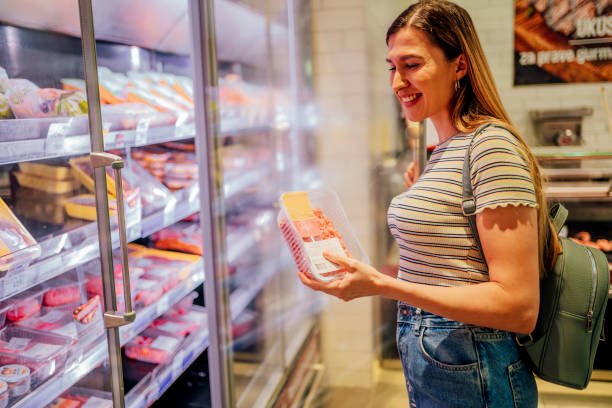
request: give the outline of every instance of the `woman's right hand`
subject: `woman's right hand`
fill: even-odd
[[[406,189],[408,189],[412,187],[416,180],[415,177],[416,174],[415,169],[415,163],[414,161],[409,164],[409,165],[404,173],[403,178],[404,176],[404,182]]]

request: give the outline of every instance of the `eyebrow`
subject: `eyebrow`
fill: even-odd
[[[405,55],[401,57],[400,58],[400,62],[411,58],[415,58],[422,59],[422,57],[418,55],[412,54],[408,54],[410,55]],[[388,63],[392,63],[392,61],[388,58],[386,58],[386,62]]]

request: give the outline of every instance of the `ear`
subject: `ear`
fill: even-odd
[[[459,80],[466,76],[468,72],[468,68],[467,61],[463,52],[456,58],[456,79]]]

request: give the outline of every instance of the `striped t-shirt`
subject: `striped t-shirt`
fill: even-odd
[[[411,282],[442,286],[462,286],[489,280],[488,271],[471,231],[467,217],[463,215],[461,207],[463,160],[471,139],[471,134],[459,133],[437,145],[423,173],[410,189],[392,200],[388,213],[389,227],[399,246],[400,257],[398,278]],[[521,151],[520,144],[510,132],[496,127],[489,127],[475,137],[470,158],[471,175],[477,214],[485,209],[509,205],[538,207],[531,175]]]

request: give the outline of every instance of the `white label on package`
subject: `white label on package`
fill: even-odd
[[[60,345],[47,344],[43,343],[38,343],[23,353],[23,357],[24,356],[37,359],[45,359],[49,357],[55,353],[63,347]]]
[[[337,271],[340,268],[323,257],[323,251],[336,252],[336,253],[345,254],[338,238],[332,238],[324,240],[312,242],[304,242],[304,244],[308,257],[318,273],[325,273]]]
[[[165,336],[160,336],[151,344],[151,348],[156,349],[167,351],[173,353],[176,348],[181,340],[171,337]]]
[[[167,322],[157,327],[159,328],[157,329],[170,333],[177,333],[177,334],[181,332],[185,329],[185,325],[180,324],[175,322]]]
[[[82,408],[112,408],[112,401],[92,396],[88,400],[85,404],[80,407]]]
[[[54,310],[40,317],[40,320],[51,323],[56,322],[65,316],[65,313],[55,310]]]
[[[26,348],[30,342],[31,340],[32,339],[24,338],[18,338],[16,337],[11,339],[8,343],[5,348],[9,350],[20,351]]]

